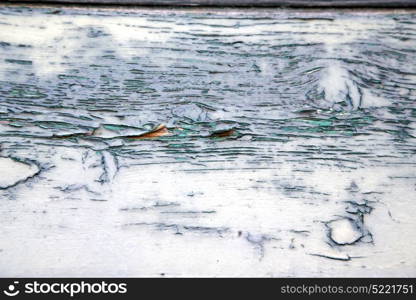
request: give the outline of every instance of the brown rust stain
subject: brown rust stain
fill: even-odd
[[[160,124],[150,131],[139,135],[127,136],[126,137],[126,138],[133,139],[143,139],[159,137],[168,135],[170,133],[166,126],[164,124]]]
[[[228,137],[234,134],[235,132],[235,130],[233,129],[229,129],[227,130],[223,130],[214,132],[208,137]]]

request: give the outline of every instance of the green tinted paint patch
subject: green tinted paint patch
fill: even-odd
[[[18,98],[38,99],[47,97],[47,94],[45,94],[41,92],[38,90],[31,88],[13,88],[9,93],[9,97]]]
[[[34,123],[39,127],[43,129],[74,129],[78,128],[78,126],[68,123],[63,122],[45,121],[38,121]]]
[[[314,119],[316,120],[308,119],[307,120],[303,120],[304,122],[314,125],[327,127],[325,126],[332,126],[332,121],[328,120]]]
[[[4,60],[8,63],[12,63],[22,65],[32,65],[32,61],[26,60],[9,59],[8,59],[6,59]]]
[[[130,126],[125,125],[109,124],[103,124],[102,126],[106,129],[114,131],[119,131],[128,129],[132,129],[141,130],[141,128]]]

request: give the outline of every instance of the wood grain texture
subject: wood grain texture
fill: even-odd
[[[410,10],[370,10],[206,9],[43,7],[0,6],[0,276],[241,276],[416,276],[415,237],[416,139],[416,13]]]
[[[2,0],[6,2],[20,2],[43,3],[62,3],[85,4],[104,4],[129,5],[174,6],[217,6],[260,7],[277,7],[281,6],[290,7],[374,7],[416,7],[416,0],[187,0],[183,1],[175,0],[39,0],[35,1],[31,0]]]

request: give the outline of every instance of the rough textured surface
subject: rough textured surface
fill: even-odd
[[[77,8],[26,8],[1,6],[0,14],[0,156],[32,161],[39,167],[40,173],[0,192],[0,276],[416,276],[415,237],[416,111],[416,24],[414,11],[361,11],[223,10],[89,9]],[[15,170],[8,168],[1,173],[13,174]]]
[[[353,244],[360,240],[363,236],[363,235],[360,229],[352,219],[346,218],[342,218],[342,219],[331,221],[328,226],[330,230],[330,237],[336,244],[340,245],[344,245]]]
[[[37,175],[40,170],[37,166],[26,162],[22,162],[8,157],[0,157],[0,189],[4,189],[9,188],[18,184],[24,181],[33,176]]]

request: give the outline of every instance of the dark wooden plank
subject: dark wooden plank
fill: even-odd
[[[187,0],[183,1],[177,0],[40,0],[36,1],[30,0],[4,0],[7,2],[20,2],[43,3],[55,3],[88,4],[103,4],[126,5],[149,5],[162,6],[166,5],[173,6],[227,6],[250,7],[277,7],[281,6],[292,7],[385,7],[416,7],[416,0]]]

